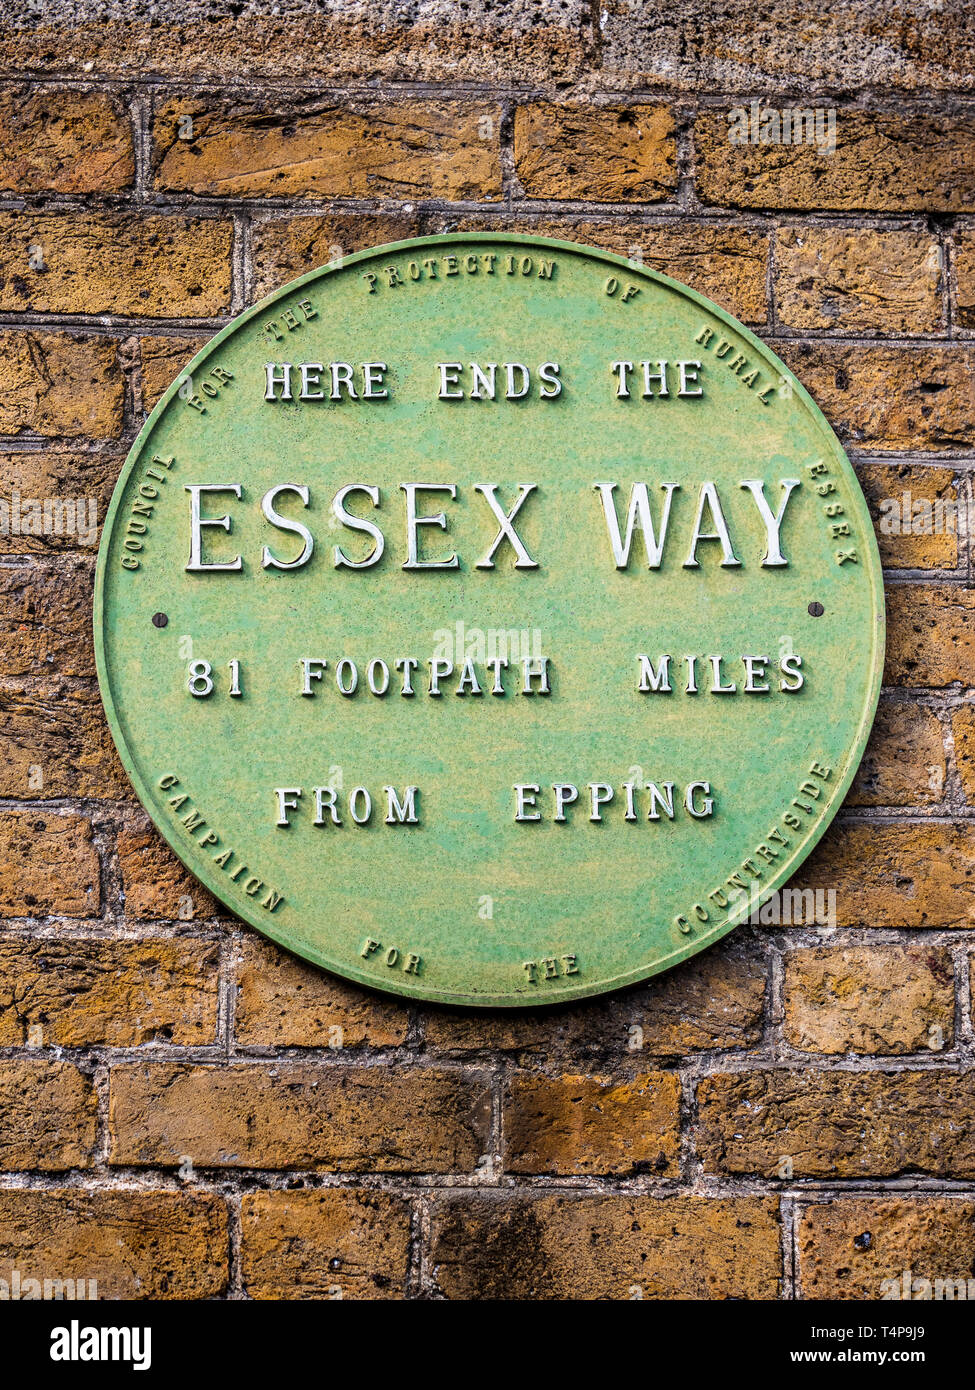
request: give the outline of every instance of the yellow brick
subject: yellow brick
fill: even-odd
[[[914,702],[881,700],[866,751],[847,799],[848,804],[857,806],[926,805],[939,802],[945,793],[946,761],[941,725],[936,713],[930,707]]]
[[[122,192],[133,184],[134,172],[134,151],[130,116],[122,100],[105,93],[25,84],[6,88],[0,95],[0,188],[20,193],[52,192],[69,194]]]
[[[936,238],[921,232],[808,227],[780,229],[776,241],[776,283],[778,320],[785,326],[798,331],[836,330],[846,333],[921,335],[936,332],[942,323],[940,290],[942,278],[941,250]]]
[[[963,585],[933,585],[904,583],[887,585],[886,593],[888,626],[885,677],[885,683],[910,687],[943,687],[957,682],[967,687],[975,685],[975,591]]]
[[[857,465],[857,471],[872,515],[882,562],[889,569],[957,568],[959,561],[959,537],[963,528],[965,497],[959,495],[952,468],[904,463]]]
[[[538,102],[517,108],[514,123],[514,154],[516,175],[527,198],[574,199],[601,202],[651,202],[667,198],[676,188],[676,140],[673,114],[666,106],[637,105],[625,107],[566,106]]]
[[[886,1297],[924,1298],[924,1280],[930,1281],[927,1296],[932,1296],[934,1280],[947,1281],[947,1298],[971,1297],[973,1261],[975,1257],[975,1206],[969,1198],[947,1197],[840,1197],[812,1204],[804,1210],[797,1230],[802,1298],[876,1301]],[[965,1295],[959,1294],[955,1280],[961,1280]],[[904,1292],[904,1272],[909,1270],[906,1296]]]
[[[188,920],[212,917],[219,909],[212,896],[183,865],[155,829],[141,816],[120,830],[117,844],[119,861],[122,874],[126,916],[131,919],[173,919]]]
[[[681,1196],[665,1199],[625,1193],[594,1195],[569,1193],[549,1194],[501,1190],[433,1196],[431,1265],[438,1289],[446,1298],[466,1301],[738,1299],[765,1300],[778,1298],[782,1272],[778,1203],[771,1198]]]
[[[845,442],[863,449],[891,451],[925,451],[970,448],[975,439],[975,353],[968,347],[849,346],[827,342],[800,344],[785,342],[775,344],[778,353],[812,395]]]
[[[792,887],[835,890],[838,925],[886,928],[965,928],[971,925],[972,895],[975,890],[975,827],[967,822],[897,822],[882,824],[835,824],[792,881]]]
[[[225,1067],[155,1064],[114,1067],[110,1080],[111,1163],[178,1166],[186,1154],[200,1167],[304,1168],[341,1171],[472,1172],[487,1145],[490,1104],[484,1079],[457,1071],[424,1067],[301,1064],[288,1061],[271,1066],[248,1063]]]
[[[410,1215],[408,1203],[398,1197],[374,1190],[336,1189],[325,1191],[271,1191],[246,1194],[242,1200],[242,1275],[245,1288],[253,1299],[358,1299],[381,1300],[403,1298],[409,1255]]]
[[[901,114],[846,108],[836,112],[836,150],[810,143],[731,143],[732,124],[726,111],[709,111],[698,116],[695,125],[698,194],[704,202],[753,208],[829,210],[961,212],[975,210],[975,122],[971,118],[914,112]]]
[[[258,197],[264,196],[495,199],[501,194],[500,109],[490,102],[401,101],[380,106],[362,102],[331,106],[322,103],[270,118],[265,107],[197,98],[168,100],[156,112],[153,129],[154,184],[160,190],[211,195]],[[180,119],[193,121],[193,139],[179,139]]]
[[[15,211],[0,213],[0,243],[3,247],[3,278],[0,284],[0,311],[13,313],[100,314],[172,318],[217,316],[228,312],[231,300],[231,264],[233,229],[230,220],[123,213],[43,213]]]
[[[142,338],[140,344],[140,355],[143,411],[148,414],[182,370],[205,345],[208,339],[204,337],[148,336]]]
[[[825,947],[789,951],[785,958],[785,1037],[790,1045],[801,1050],[834,1055],[850,1051],[890,1055],[941,1051],[952,1045],[954,1029],[954,974],[951,957],[945,948],[919,945],[908,947]]]
[[[612,251],[689,285],[747,322],[762,323],[767,318],[766,283],[770,238],[764,232],[685,221],[677,225],[645,224],[630,220],[615,223],[533,216],[517,212],[500,214],[431,215],[424,221],[426,231],[511,231],[565,240]]]
[[[97,915],[100,903],[100,863],[93,842],[91,823],[79,816],[38,811],[7,811],[0,814],[0,912],[17,917],[57,915],[88,917]]]
[[[97,439],[116,438],[122,431],[124,386],[116,341],[109,338],[71,335],[61,332],[2,330],[0,334],[0,369],[3,373],[4,390],[0,398],[0,434],[15,435],[28,431],[45,436],[61,436],[72,439],[87,436]]]
[[[333,214],[325,216],[307,215],[257,223],[252,230],[255,297],[265,296],[282,285],[334,260],[365,249],[404,239],[419,234],[418,219],[415,215],[355,214]]]
[[[37,1058],[0,1060],[0,1170],[39,1169],[51,1171],[92,1166],[96,1137],[96,1100],[93,1086],[77,1068],[64,1062]]]
[[[215,945],[188,940],[114,941],[64,938],[59,940],[0,941],[0,1046],[17,1046],[28,1043],[33,1047],[135,1046],[161,1042],[186,1046],[211,1044],[216,1040],[218,959]]]
[[[344,981],[298,959],[251,931],[240,941],[237,981],[236,1035],[241,1046],[285,1046],[328,1047],[340,1052],[349,1046],[396,1046],[406,1042],[409,1020],[408,1007]]]
[[[99,1299],[203,1299],[221,1296],[228,1283],[228,1221],[223,1198],[211,1194],[144,1190],[83,1190],[73,1187],[47,1190],[11,1189],[0,1191],[0,1244],[5,1268],[17,1267],[24,1277],[85,1279],[94,1281]]]
[[[509,1080],[503,1108],[506,1141],[505,1168],[511,1172],[534,1174],[626,1174],[647,1172],[659,1177],[678,1175],[681,1090],[679,1078],[675,1072],[652,1072],[614,1080],[596,1075],[552,1077],[537,1073],[517,1073]]]

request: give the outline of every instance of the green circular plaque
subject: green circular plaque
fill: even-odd
[[[113,497],[99,556],[95,630],[101,691],[122,760],[149,815],[185,864],[228,908],[269,937],[328,970],[381,989],[449,1004],[543,1005],[609,990],[664,970],[723,935],[789,881],[842,803],[867,739],[881,680],[884,626],[881,568],[866,504],[842,447],[801,384],[753,334],[699,294],[627,260],[576,245],[522,236],[467,234],[409,241],[352,256],[291,283],[226,326],[169,388],[137,438]]]

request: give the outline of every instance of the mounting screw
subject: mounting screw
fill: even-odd
[[[169,620],[167,614],[160,612],[156,612],[153,616],[151,621],[155,627],[160,629],[166,627]]]
[[[808,613],[813,617],[821,617],[824,613],[824,607],[822,603],[815,601],[808,604]]]

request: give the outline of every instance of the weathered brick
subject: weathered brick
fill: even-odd
[[[650,202],[668,198],[677,186],[675,123],[672,112],[664,105],[637,105],[622,107],[601,107],[537,102],[517,108],[514,119],[514,151],[515,173],[526,197],[605,202]]]
[[[187,1154],[198,1167],[316,1168],[320,1170],[470,1172],[486,1149],[490,1105],[486,1085],[476,1077],[445,1069],[296,1064],[288,1062],[272,1067],[251,1064],[222,1067],[154,1065],[115,1068],[112,1073],[110,1105],[111,1163],[177,1166]]]
[[[963,212],[975,210],[975,122],[971,118],[923,113],[897,114],[846,108],[836,112],[835,152],[812,143],[732,143],[728,136],[736,129],[727,112],[708,111],[698,116],[694,130],[697,161],[696,187],[703,202],[754,208],[825,210]]]
[[[804,105],[830,83],[848,100],[857,82],[927,92],[972,85],[972,25],[958,15],[864,0],[849,13],[742,15],[715,0],[690,0],[657,16],[621,0],[595,11],[472,1],[459,18],[437,0],[406,11],[324,0],[314,18],[201,17],[196,0],[158,0],[152,26],[117,22],[78,0],[70,13],[13,37],[0,18],[0,60],[82,75],[93,81],[175,72],[208,80],[173,111],[204,107],[205,151],[175,141],[161,159],[178,176],[236,196],[237,153],[245,197],[276,188],[278,165],[290,204],[269,204],[250,230],[258,294],[349,249],[440,227],[510,227],[602,244],[691,284],[750,323],[765,324],[769,233],[722,216],[674,223],[630,203],[642,168],[590,136],[617,108],[581,106],[579,138],[536,151],[536,173],[560,198],[606,199],[627,213],[506,214],[499,195],[496,120],[486,141],[445,153],[442,130],[423,131],[415,152],[403,117],[369,143],[349,124],[344,149],[319,134],[330,108],[289,94],[352,70],[359,94],[379,74],[421,83],[444,73],[479,84],[461,101],[379,90],[351,103],[352,115],[379,127],[390,95],[396,112],[496,110],[486,83],[500,78],[507,94],[568,92],[584,44],[604,61],[600,93],[629,83],[645,105],[691,80],[714,91],[801,91]],[[495,1076],[499,1052],[517,1060],[506,1099],[504,1144],[511,1169],[532,1174],[654,1173],[655,1116],[618,1101],[627,1071],[665,1067],[682,1054],[734,1047],[741,1068],[762,1038],[768,933],[748,929],[655,981],[604,1000],[526,1014],[419,1010],[425,1046],[466,1060],[448,1075]],[[532,1187],[432,1193],[435,1246],[422,1265],[450,1296],[596,1297],[774,1296],[781,1271],[775,1204],[684,1196],[677,1204],[619,1192],[546,1194]],[[347,1077],[395,1070],[330,1054],[317,1063],[234,1061],[225,1092],[187,1067],[138,1109],[134,1142],[174,1167],[203,1135],[234,1162],[304,1165],[391,1171],[453,1171],[427,1136],[442,1121],[431,1098],[400,1103],[416,1067],[399,1068],[382,1097],[364,1106]],[[22,1047],[28,1029],[53,1046],[205,1045],[213,1038],[216,974],[210,945],[184,936],[164,944],[192,958],[148,957],[156,942],[29,941],[8,933],[0,941],[0,1047]],[[131,797],[101,719],[91,670],[87,611],[69,571],[50,564],[31,612],[12,580],[0,622],[0,797]],[[859,466],[877,521],[882,499],[955,501],[955,469],[917,464],[915,451],[972,453],[971,344],[855,348],[828,340],[784,348],[842,433],[866,455],[901,450],[916,462]],[[133,1189],[117,1193],[0,1193],[0,1249],[6,1202],[39,1201],[31,1230],[51,1272],[96,1262],[104,1293],[214,1297],[226,1287],[228,1242],[222,1200],[205,1197],[209,1226],[191,1197]],[[345,1188],[245,1194],[241,1273],[250,1296],[397,1296],[405,1290],[408,1220],[401,1197]],[[930,236],[918,223],[855,231],[792,219],[777,253],[779,324],[795,332],[849,335],[941,332]],[[191,263],[151,242],[142,268],[131,261],[157,224],[217,228],[223,221],[157,212],[144,212],[5,212],[8,311],[165,314],[167,256],[191,299]],[[929,1050],[931,1022],[951,1041],[950,985],[940,978],[945,949],[911,945],[804,949],[787,958],[785,1028],[791,1044],[835,1059],[850,1048],[889,1056]],[[33,328],[3,331],[11,358],[0,429],[112,440],[122,432],[122,369],[132,365],[133,406],[153,403],[203,342],[174,330],[117,344],[90,332],[59,336]],[[856,926],[971,926],[971,841],[966,820],[932,819],[833,828],[808,872],[839,892],[840,917]],[[335,1027],[348,1047],[402,1046],[410,1011],[318,972],[240,929],[237,1041],[254,1048],[326,1046]],[[1,92],[0,175],[8,155],[41,191],[85,193],[55,180],[124,177],[106,159],[124,103],[83,89],[45,91],[39,120],[22,86]],[[908,687],[975,686],[967,634],[972,614],[963,586],[892,584],[890,679]],[[850,804],[932,808],[944,790],[944,750],[932,700],[885,698]],[[27,818],[22,842],[0,815],[0,895],[12,893],[15,914],[98,910],[99,863],[89,832],[53,850],[43,811]],[[220,911],[153,833],[132,819],[119,844],[131,920]],[[295,215],[328,178],[361,178],[373,210],[443,194],[472,151],[490,162],[488,193],[497,203],[481,217],[426,210]],[[904,1217],[851,1233],[905,1231],[888,1260],[937,1274],[939,1241],[963,1271],[972,1260],[954,1213],[921,1219],[915,1202]],[[24,497],[98,496],[102,516],[113,477],[83,487],[83,454],[58,478],[30,435],[0,465]],[[923,526],[878,535],[888,567],[962,570],[968,559],[950,528],[925,532]],[[890,1127],[910,1145],[935,1115],[964,1121],[969,1095],[896,1102]],[[956,325],[975,328],[975,237],[951,228]],[[877,1297],[836,1231],[836,1248],[817,1248],[818,1278]],[[975,806],[975,715],[953,707],[954,768]],[[223,76],[280,79],[287,49],[285,101],[214,95]],[[914,148],[877,161],[876,197],[892,199],[923,158]],[[876,122],[864,146],[824,187],[861,198]],[[55,559],[74,539],[6,536],[5,554]],[[462,1131],[465,1172],[493,1142],[480,1112]],[[857,1103],[844,1092],[822,1106],[836,1129],[859,1129]],[[68,128],[85,105],[105,108],[107,140],[93,115],[86,150]],[[794,148],[766,155],[793,159],[804,198],[819,155]],[[51,259],[48,229],[71,225],[69,251]],[[48,272],[21,274],[29,245],[47,252]],[[936,146],[931,179],[915,178],[917,197],[939,196]],[[305,1075],[346,1075],[324,1095]],[[203,296],[227,269],[201,271]],[[243,111],[241,151],[231,149],[234,119]],[[638,76],[647,53],[658,66],[649,80]],[[457,196],[481,198],[478,175]],[[92,864],[87,900],[76,875]]]
[[[655,978],[634,997],[638,1007],[626,1020],[627,1050],[662,1055],[721,1049],[748,1049],[761,1041],[766,982],[764,961],[751,949],[744,928],[733,938]]]
[[[944,687],[957,682],[967,687],[975,685],[975,590],[959,585],[895,584],[886,586],[886,600],[888,620],[885,683],[910,687]]]
[[[83,213],[0,212],[0,311],[12,312],[109,314],[167,318],[216,316],[228,312],[231,300],[231,267],[233,226],[230,220],[126,213],[100,213],[88,210]]]
[[[975,328],[975,232],[960,230],[953,236],[952,251],[956,283],[955,308],[957,322],[961,327],[969,329]]]
[[[781,324],[798,331],[833,330],[848,333],[921,335],[936,332],[942,324],[941,285],[943,268],[941,250],[937,240],[927,233],[902,230],[884,231],[817,227],[780,229],[775,243],[777,314]]]
[[[965,797],[969,804],[975,804],[975,708],[971,705],[964,705],[953,710],[951,716],[955,760]]]
[[[641,1171],[671,1177],[678,1174],[681,1082],[675,1072],[645,1072],[621,1080],[591,1075],[549,1077],[543,1074],[519,1073],[509,1079],[504,1100],[505,1167],[515,1173],[591,1174],[628,1174]]]
[[[389,1300],[403,1297],[409,1256],[410,1205],[399,1197],[373,1190],[334,1189],[323,1191],[273,1191],[245,1194],[241,1204],[242,1237],[241,1256],[243,1284],[250,1297],[261,1299],[350,1299]]]
[[[156,189],[205,195],[258,196],[495,199],[501,195],[500,109],[491,102],[398,101],[380,106],[362,100],[336,106],[315,98],[285,110],[278,101],[273,118],[265,106],[209,98],[172,98],[158,107],[153,124],[153,173]],[[193,139],[180,139],[180,122],[188,118],[193,122]]]
[[[428,2],[421,7],[325,0],[310,17],[291,9],[278,17],[252,9],[238,16],[216,15],[211,5],[169,2],[154,4],[150,23],[134,11],[112,18],[91,2],[56,12],[55,22],[5,28],[0,45],[3,71],[128,77],[144,72],[150,59],[153,73],[207,78],[282,78],[282,53],[291,79],[497,82],[533,85],[570,82],[591,66],[591,13],[577,0],[562,5],[478,2],[463,7]],[[888,0],[864,0],[848,10],[813,12],[799,6],[762,13],[707,0],[647,10],[640,0],[610,0],[598,15],[601,62],[607,84],[740,91],[747,95],[800,84],[802,90],[849,92],[863,86],[889,91],[970,90],[975,63],[972,22],[964,11],[912,3],[892,7]]]
[[[96,1137],[96,1099],[92,1084],[73,1066],[64,1062],[25,1058],[0,1060],[0,1170],[38,1169],[52,1171],[91,1166]]]
[[[62,332],[0,330],[0,363],[6,388],[0,397],[0,433],[13,436],[28,431],[44,436],[115,438],[120,434],[123,422],[124,385],[116,342],[106,337],[72,335]]]
[[[410,1016],[406,1006],[375,995],[305,963],[255,933],[247,933],[240,942],[237,975],[236,1036],[240,1046],[282,1046],[329,1047],[339,1050],[347,1047],[399,1045],[406,1041]]]
[[[975,1296],[975,1282],[971,1279],[975,1257],[975,1205],[970,1198],[942,1197],[837,1198],[805,1207],[798,1228],[799,1269],[802,1297],[809,1299],[842,1299],[875,1300],[885,1298],[950,1298]],[[940,1291],[916,1281],[943,1281]]]
[[[851,346],[822,341],[817,343],[776,342],[775,349],[813,396],[836,431],[851,445],[879,450],[920,452],[936,450],[970,449],[975,439],[975,351],[961,347]]]
[[[860,464],[856,469],[872,515],[882,562],[886,568],[953,569],[959,564],[959,539],[964,498],[960,498],[952,468],[908,463]]]
[[[767,317],[766,282],[770,240],[767,233],[706,223],[648,224],[631,221],[612,223],[541,218],[517,212],[501,214],[429,214],[424,219],[424,231],[511,231],[566,240],[609,250],[685,283],[747,322],[763,324]]]
[[[32,1045],[49,1047],[128,1046],[165,1042],[186,1046],[205,1045],[216,1041],[218,948],[211,944],[185,940],[110,941],[97,939],[63,939],[35,941],[0,941],[0,1046]]]
[[[114,747],[97,690],[65,681],[49,683],[7,681],[0,684],[0,796],[36,800],[66,797],[125,799],[133,793]]]
[[[862,1073],[777,1069],[706,1077],[698,1086],[699,1119],[695,1143],[707,1173],[752,1173],[767,1177],[861,1178],[894,1176],[908,1169],[943,1177],[971,1177],[975,1172],[975,1136],[966,1118],[975,1097],[975,1075],[933,1070]]]
[[[124,459],[112,453],[91,453],[20,450],[0,452],[0,478],[4,479],[0,493],[0,517],[5,521],[0,537],[0,548],[6,553],[41,553],[97,546],[101,525]],[[14,493],[20,494],[16,506],[12,506]]]
[[[469,1301],[491,1300],[704,1299],[776,1299],[782,1271],[777,1202],[768,1198],[658,1198],[624,1195],[535,1195],[496,1191],[433,1198],[431,1269],[438,1288],[447,1298]]]
[[[812,1052],[838,1055],[849,1051],[890,1055],[941,1050],[953,1044],[954,974],[951,957],[945,948],[917,945],[908,947],[825,947],[790,951],[785,958],[785,1037],[791,1046]]]
[[[134,153],[131,120],[121,101],[107,93],[25,84],[6,88],[0,95],[0,188],[17,193],[51,192],[72,194],[121,192],[133,185]]]
[[[117,849],[122,875],[126,917],[139,920],[166,919],[188,920],[212,917],[219,910],[215,899],[184,866],[154,828],[141,818],[119,830]]]
[[[416,214],[348,214],[308,215],[260,222],[253,226],[251,234],[254,276],[254,295],[259,298],[312,270],[358,251],[408,238],[419,233],[419,218]]]
[[[593,244],[642,261],[644,265],[685,283],[747,322],[763,323],[767,318],[766,286],[769,240],[766,234],[738,228],[687,224],[683,222],[678,226],[633,226],[629,228],[591,228],[595,235],[589,236],[589,223],[582,238]]]
[[[57,915],[89,917],[98,915],[100,904],[100,866],[90,823],[80,816],[39,811],[7,811],[0,814],[0,912],[15,917]]]
[[[471,0],[461,9],[437,3],[405,7],[393,0],[321,0],[312,13],[301,13],[293,6],[279,14],[250,7],[244,12],[218,14],[206,0],[155,0],[149,17],[130,10],[112,17],[90,0],[77,0],[69,14],[59,9],[47,23],[0,29],[0,71],[88,75],[142,76],[149,65],[154,74],[240,81],[242,73],[280,83],[283,73],[292,80],[425,82],[435,80],[528,84],[570,81],[583,70],[586,46],[580,28],[589,18],[583,0],[540,4],[527,9],[521,0]]]
[[[904,806],[934,804],[943,798],[946,776],[946,760],[941,726],[937,715],[931,708],[912,701],[894,701],[885,699],[880,702],[868,745],[847,800],[849,806]]]
[[[856,4],[814,9],[797,0],[765,10],[718,0],[686,0],[649,7],[641,0],[607,0],[600,13],[601,55],[606,78],[616,83],[625,79],[638,86],[666,84],[711,92],[716,88],[741,92],[750,98],[763,91],[798,90],[803,106],[826,104],[811,94],[835,91],[846,93],[865,87],[897,92],[971,90],[975,68],[975,20],[965,8],[931,6],[911,0],[857,0]]]
[[[91,618],[94,565],[92,556],[65,555],[56,559],[38,558],[0,567],[0,677],[92,677],[95,673]]]
[[[141,339],[140,350],[142,392],[142,405],[144,412],[148,414],[175,379],[179,373],[205,345],[208,339],[204,337],[158,336],[148,336]]]
[[[222,1295],[228,1284],[228,1225],[225,1205],[221,1197],[208,1194],[142,1190],[86,1190],[72,1188],[42,1190],[0,1190],[0,1260],[5,1271],[17,1267],[23,1278],[95,1280],[99,1299],[205,1299]]]
[[[833,826],[793,880],[793,887],[836,891],[837,925],[888,928],[962,928],[971,926],[975,880],[975,825],[927,821],[921,823],[847,824]]]
[[[735,937],[659,976],[643,986],[614,995],[611,1001],[588,1002],[556,1009],[472,1013],[439,1009],[426,1013],[423,1032],[428,1045],[458,1054],[482,1049],[528,1053],[534,1058],[556,1057],[567,1061],[596,1057],[610,1059],[628,1055],[679,1055],[704,1050],[753,1047],[761,1037],[765,984],[764,963],[742,944],[745,932],[740,930]]]

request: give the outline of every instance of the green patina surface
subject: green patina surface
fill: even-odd
[[[351,257],[290,284],[227,326],[172,385],[135,442],[114,496],[99,555],[95,632],[102,694],[122,760],[149,815],[188,867],[232,911],[286,947],[330,970],[380,989],[456,1004],[539,1005],[601,992],[664,970],[722,935],[793,874],[838,809],[866,743],[879,689],[884,642],[883,580],[867,507],[842,447],[803,388],[763,344],[711,302],[662,276],[600,251],[526,236],[457,236],[410,241]],[[363,363],[385,363],[386,400],[265,400],[266,363],[302,363],[352,363],[361,398]],[[632,486],[645,482],[659,540],[666,482],[677,483],[659,566],[651,569],[639,530],[626,567],[615,564],[598,483],[612,482],[622,530]],[[439,400],[438,363],[457,363],[467,392],[471,363],[526,364],[532,384],[523,399]],[[446,514],[449,529],[419,526],[421,559],[459,558],[456,569],[407,570],[406,483],[455,484],[456,496],[425,494],[417,510]],[[190,485],[233,485],[242,491],[204,496],[203,515],[232,517],[232,530],[202,529],[205,562],[242,561],[237,572],[190,572]],[[347,509],[383,530],[385,553],[375,566],[335,568],[335,546],[354,562],[369,558],[373,537],[342,525],[331,510],[335,492],[353,483],[380,489],[378,507],[362,492],[348,496]],[[524,484],[536,484],[512,523],[537,568],[515,568],[516,547],[503,539],[489,568],[480,568],[500,528],[478,485],[494,484],[506,512]],[[307,507],[296,492],[278,494],[275,507],[315,537],[311,560],[292,570],[261,566],[264,546],[281,562],[299,558],[304,538],[262,517],[261,497],[280,484],[308,487]],[[687,567],[703,483],[714,483],[738,566],[726,564],[721,540],[702,539]],[[769,528],[743,480],[762,480],[773,513],[783,502],[782,479],[797,479],[780,526],[784,566],[767,566]],[[387,788],[417,787],[418,824],[386,824]],[[671,656],[671,691],[638,691],[641,656]],[[524,656],[548,658],[551,694],[522,694]],[[642,361],[667,361],[668,397],[645,399]],[[332,788],[343,825],[315,825],[315,787]],[[517,822],[515,785],[537,785],[539,822]],[[674,813],[650,820],[648,783],[674,786]],[[215,689],[201,699],[188,691],[190,661],[210,663]],[[703,396],[679,395],[678,362],[698,362]],[[313,696],[302,696],[302,657],[328,661]],[[357,663],[357,693],[339,694],[334,669],[342,658]],[[372,795],[370,822],[355,825],[348,801],[356,786]],[[366,672],[375,659],[390,667],[389,693],[372,695]],[[539,366],[558,362],[561,393],[543,400]],[[428,695],[431,660],[452,661],[439,698]],[[768,693],[746,693],[744,655],[769,659],[751,678]],[[558,824],[552,785],[579,788]],[[455,694],[467,658],[484,693]],[[402,696],[401,658],[416,658],[413,698]],[[301,796],[281,827],[278,789],[299,789]],[[629,398],[618,397],[618,361],[633,361]],[[712,693],[714,653],[734,693]],[[698,694],[686,694],[687,654],[697,655]],[[238,661],[242,694],[230,695],[231,661]],[[499,669],[506,694],[490,694]]]

